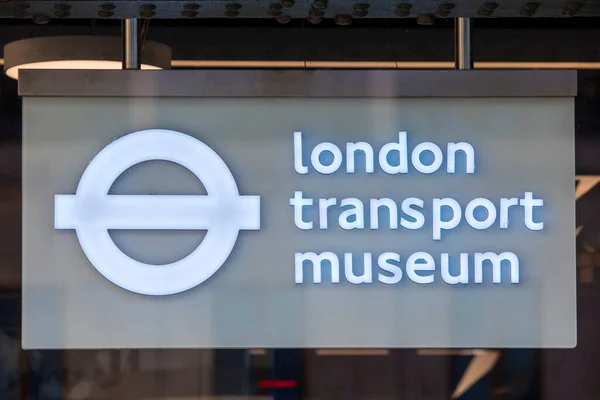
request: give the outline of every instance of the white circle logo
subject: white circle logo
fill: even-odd
[[[127,135],[113,142],[101,151],[91,162],[85,171],[74,195],[55,195],[55,229],[74,229],[84,253],[92,264],[102,275],[115,284],[129,291],[147,295],[168,295],[183,292],[200,284],[213,275],[223,264],[231,253],[240,230],[258,230],[260,226],[260,196],[241,196],[233,176],[224,161],[209,147],[199,140],[179,132],[167,130],[145,130]],[[115,244],[108,233],[108,229],[149,230],[207,230],[204,240],[190,255],[178,261],[163,265],[152,265],[139,262],[124,254]],[[153,160],[171,161],[190,170],[204,185],[207,195],[107,195],[116,178],[129,168],[139,163]]]

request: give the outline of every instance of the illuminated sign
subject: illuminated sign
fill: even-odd
[[[146,295],[168,295],[182,292],[201,284],[221,267],[233,249],[239,230],[258,230],[260,226],[260,200],[258,196],[240,196],[233,176],[221,158],[207,146],[198,140],[182,133],[166,130],[147,130],[127,135],[115,141],[100,152],[88,166],[81,179],[75,195],[56,195],[55,200],[55,229],[75,229],[83,251],[97,270],[110,281],[127,290]],[[320,198],[305,198],[301,191],[296,191],[290,201],[295,226],[302,230],[329,230],[330,208],[339,208],[338,226],[344,230],[420,230],[428,219],[432,224],[432,241],[442,240],[442,232],[456,229],[463,220],[473,229],[486,230],[496,224],[502,229],[509,229],[511,207],[523,207],[522,228],[541,231],[545,223],[534,220],[534,208],[543,206],[543,200],[535,198],[532,192],[525,192],[522,198],[499,198],[499,212],[492,200],[480,197],[469,201],[464,208],[457,200],[449,197],[431,199],[432,215],[424,216],[425,199],[409,197],[397,204],[393,198],[370,198],[366,206],[357,198]],[[189,169],[207,188],[208,196],[108,195],[110,188],[119,176],[135,164],[155,160],[171,161]],[[141,230],[208,230],[207,237],[193,253],[183,259],[160,267],[139,262],[126,255],[116,246],[108,233],[108,229]],[[340,263],[347,281],[354,284],[369,284],[376,280],[385,284],[398,284],[405,275],[400,267],[401,255],[390,251],[381,254],[374,259],[381,272],[373,274],[374,255],[369,252],[358,257],[363,266],[362,274],[356,275],[353,268],[355,255],[345,252],[341,261],[335,253],[326,251],[319,254],[312,252],[296,252],[294,256],[294,279],[297,284],[305,283],[304,266],[312,267],[313,283],[322,283],[322,264],[328,264],[331,271],[331,283],[340,283]],[[448,253],[442,253],[437,257],[441,279],[448,284],[468,284],[471,264],[474,272],[472,283],[483,283],[485,264],[492,268],[492,283],[501,283],[503,261],[510,270],[510,283],[520,283],[520,262],[516,253],[484,251],[472,254],[461,252],[459,256],[459,274],[452,275]],[[475,174],[475,150],[470,143],[448,143],[446,157],[438,146],[429,141],[416,146],[412,152],[410,170],[424,174],[435,173],[447,159],[447,174],[456,174],[456,158],[464,157],[464,174]],[[378,168],[391,175],[408,173],[407,134],[401,131],[398,143],[387,143],[380,149]],[[426,284],[435,283],[436,261],[430,253],[418,250],[404,260],[406,275],[413,283]],[[341,150],[333,143],[324,142],[316,145],[310,154],[311,165],[319,173],[329,175],[341,168],[343,158]],[[375,172],[373,147],[366,142],[346,143],[346,174],[355,174],[356,151],[362,152],[365,160],[363,169],[368,175]],[[308,167],[304,165],[301,132],[294,132],[294,167],[297,174],[308,175]],[[304,221],[305,208],[318,207],[318,221]],[[393,166],[388,159],[389,152],[397,152],[399,162]],[[426,151],[434,157],[428,164],[423,163],[421,156]],[[322,153],[330,153],[333,158],[325,165],[321,160]],[[390,217],[381,222],[379,217],[382,207]]]
[[[576,342],[575,218],[573,104],[572,97],[385,97],[216,97],[138,96],[38,96],[24,96],[23,161],[23,346],[27,348],[434,348],[573,347]],[[114,84],[97,90],[112,90]]]

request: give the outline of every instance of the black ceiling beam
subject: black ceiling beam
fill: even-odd
[[[334,18],[338,16],[345,16],[342,20],[370,18],[413,18],[426,15],[438,18],[467,17],[520,17],[524,18],[535,17],[600,16],[600,2],[587,0],[491,0],[482,2],[471,0],[401,0],[389,2],[362,0],[311,0],[307,1],[291,0],[211,0],[192,1],[168,0],[141,1],[127,0],[110,1],[68,0],[64,1],[44,0],[13,0],[0,3],[0,18],[33,18],[40,22],[55,18],[103,18],[107,19],[142,18],[162,18],[166,19],[185,18],[255,18],[304,19],[311,15],[311,19],[316,22],[323,18]]]

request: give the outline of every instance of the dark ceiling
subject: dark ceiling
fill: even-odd
[[[354,19],[389,18],[418,18],[423,23],[431,23],[434,18],[471,17],[547,17],[600,16],[600,0],[540,0],[536,1],[518,0],[459,0],[447,1],[425,0],[224,0],[174,1],[170,0],[138,1],[121,0],[117,1],[84,1],[80,0],[62,1],[32,0],[20,1],[0,1],[0,18],[31,18],[41,23],[54,18],[93,18],[118,19],[139,17],[168,19],[185,18],[270,18],[285,22],[294,19],[306,19],[310,22],[318,23],[323,19],[334,19],[340,24],[346,24]]]

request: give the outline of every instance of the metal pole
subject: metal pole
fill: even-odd
[[[455,68],[461,70],[466,70],[474,68],[473,67],[471,45],[471,23],[470,18],[457,17],[459,18],[455,18]]]
[[[141,69],[139,34],[138,23],[138,19],[132,18],[134,19],[125,19],[122,24],[123,54],[123,69]]]

